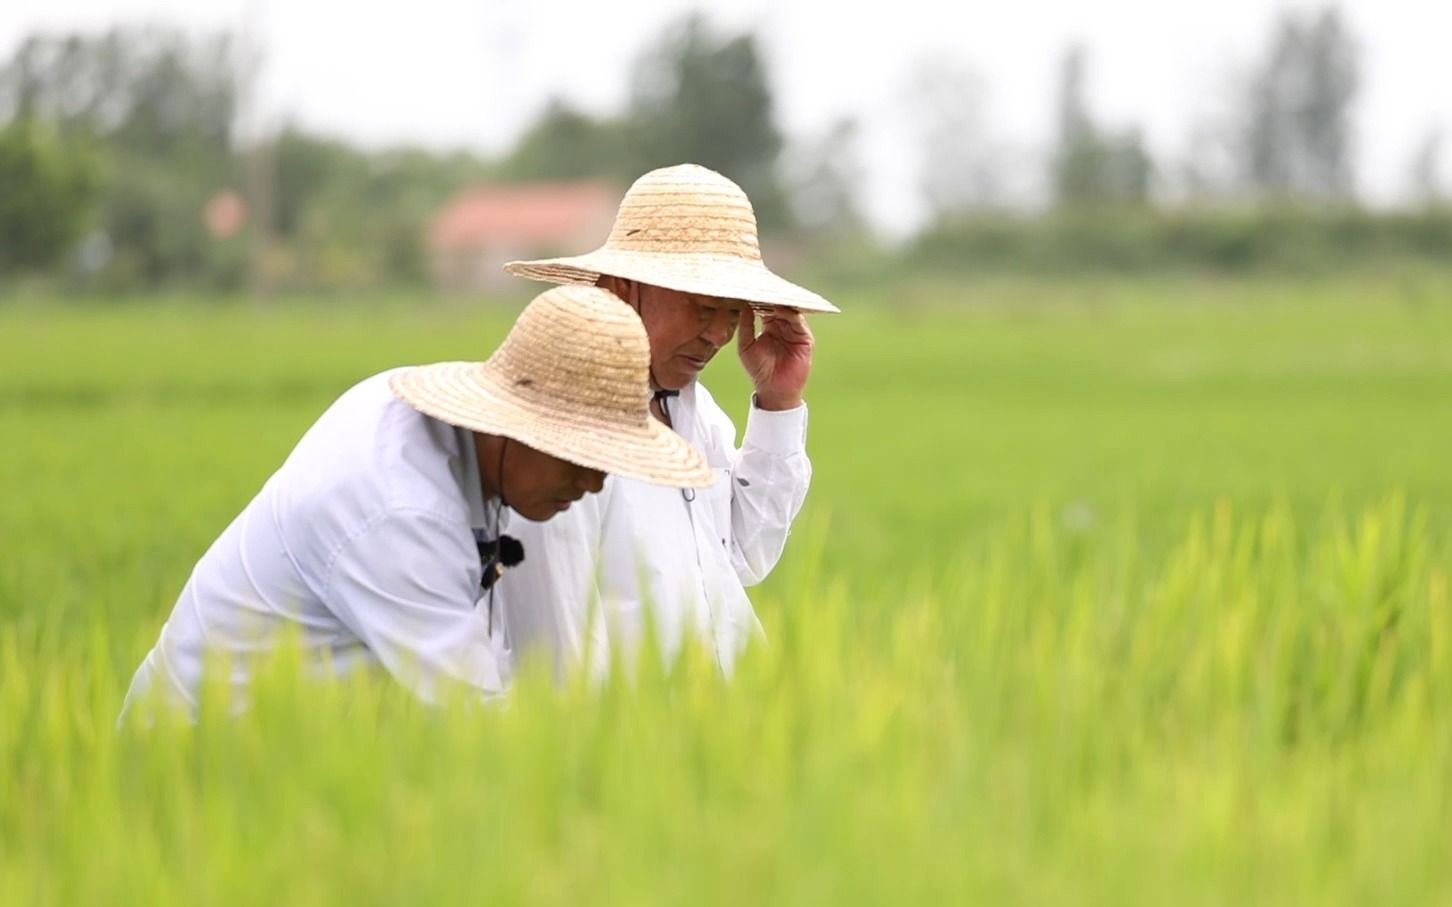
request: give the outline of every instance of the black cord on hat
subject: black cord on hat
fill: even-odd
[[[501,437],[501,445],[496,474],[498,478],[497,500],[492,527],[495,538],[480,538],[476,533],[476,543],[481,565],[481,587],[488,591],[488,632],[492,635],[494,608],[493,587],[506,570],[524,561],[524,548],[521,542],[513,536],[498,534],[503,508],[509,506],[504,491],[504,462],[509,439]]]

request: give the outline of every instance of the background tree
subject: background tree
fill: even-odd
[[[1252,72],[1245,89],[1242,146],[1242,170],[1249,187],[1266,199],[1332,202],[1350,201],[1354,191],[1353,135],[1352,111],[1360,80],[1357,49],[1338,12],[1329,8],[1307,16],[1289,12],[1282,15],[1265,60]]]
[[[99,34],[42,34],[29,37],[0,69],[0,114],[49,122],[67,142],[89,143],[107,158],[106,177],[100,189],[100,225],[114,251],[109,267],[113,279],[122,282],[161,283],[183,278],[231,284],[241,276],[238,264],[201,229],[202,210],[211,195],[238,182],[238,162],[230,143],[236,106],[231,41],[225,34],[197,39],[175,30],[118,28]]]
[[[779,229],[790,225],[790,209],[777,166],[784,142],[775,120],[773,97],[761,52],[754,34],[723,35],[715,31],[701,14],[691,14],[671,27],[638,59],[632,79],[631,98],[624,124],[631,178],[656,167],[692,161],[719,171],[736,181],[750,196],[762,229]]]
[[[1077,44],[1066,51],[1061,67],[1056,148],[1051,165],[1051,184],[1055,202],[1059,207],[1068,208],[1110,205],[1145,205],[1149,200],[1152,164],[1138,129],[1131,128],[1117,132],[1106,131],[1095,122],[1087,102],[1087,52]]]
[[[521,137],[499,168],[499,177],[513,181],[546,180],[574,180],[605,176],[621,181],[634,177],[628,175],[631,166],[624,126],[620,120],[598,119],[582,112],[556,98],[548,104],[535,122]]]
[[[59,264],[81,236],[93,212],[99,184],[99,162],[78,143],[62,143],[54,132],[31,116],[23,116],[0,129],[0,187],[6,187],[0,194],[0,267],[34,271]]]

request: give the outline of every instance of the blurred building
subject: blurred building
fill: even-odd
[[[605,243],[622,194],[619,188],[603,180],[578,182],[483,186],[462,191],[442,207],[430,225],[427,240],[431,277],[438,288],[450,291],[487,291],[512,287],[518,283],[501,269],[510,260],[585,253]]]

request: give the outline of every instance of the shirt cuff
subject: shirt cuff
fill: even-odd
[[[749,412],[743,444],[770,453],[784,456],[804,451],[807,425],[807,407],[804,403],[790,410],[774,411],[763,410],[757,406],[754,398]]]

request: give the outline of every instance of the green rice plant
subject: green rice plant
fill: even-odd
[[[532,663],[506,703],[420,705],[385,677],[325,682],[287,645],[261,665],[242,714],[214,687],[195,726],[158,714],[148,727],[116,725],[122,694],[197,558],[323,408],[356,378],[395,364],[483,355],[504,332],[511,311],[396,302],[378,307],[141,305],[0,308],[0,904],[433,903],[1437,903],[1452,901],[1452,622],[1447,578],[1452,571],[1452,418],[1452,313],[1444,288],[1344,283],[1139,283],[911,285],[889,300],[837,296],[848,316],[815,320],[820,352],[809,392],[814,489],[781,566],[752,596],[767,632],[727,684],[703,651],[612,668],[611,682],[556,684]],[[705,381],[744,420],[745,386],[725,350]]]

